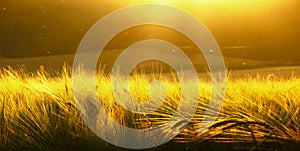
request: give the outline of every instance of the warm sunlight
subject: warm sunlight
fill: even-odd
[[[203,4],[207,3],[216,5],[228,5],[245,4],[262,3],[270,5],[286,2],[292,0],[188,0],[190,1],[182,0],[134,0],[128,1],[122,0],[114,3],[125,3],[129,4],[144,3],[149,3],[168,4],[179,4],[190,5],[199,4]]]
[[[182,0],[133,0],[131,1],[127,1],[111,2],[117,5],[127,5],[127,6],[135,4],[152,3],[171,5],[179,7],[184,9],[199,17],[208,18],[214,18],[220,16],[220,13],[225,16],[230,15],[234,15],[238,17],[241,17],[244,19],[245,15],[248,17],[257,17],[259,18],[268,16],[273,15],[274,12],[280,11],[289,7],[292,7],[297,2],[290,0],[188,0],[190,1]],[[221,13],[225,11],[229,13]],[[235,18],[240,19],[242,18]]]
[[[0,151],[23,150],[47,150],[79,151],[86,150],[169,150],[173,151],[186,150],[228,150],[241,151],[245,150],[294,151],[300,149],[300,62],[300,0],[0,0]]]

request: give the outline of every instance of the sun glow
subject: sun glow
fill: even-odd
[[[196,15],[200,14],[204,14],[209,16],[212,14],[216,13],[220,14],[220,11],[224,11],[225,10],[231,13],[237,14],[242,13],[258,14],[263,15],[270,14],[270,11],[273,11],[279,8],[290,6],[295,2],[291,0],[188,0],[190,1],[182,0],[134,0],[130,1],[120,1],[117,3],[124,5],[129,5],[149,3],[153,3],[167,5],[172,5],[177,7],[182,8]]]
[[[118,2],[125,3],[152,3],[169,4],[183,3],[187,4],[202,3],[220,3],[224,4],[241,3],[269,3],[267,4],[282,2],[285,0],[190,0],[189,1],[183,0],[132,0],[130,1],[120,1]],[[292,1],[290,0],[286,0],[287,1]]]

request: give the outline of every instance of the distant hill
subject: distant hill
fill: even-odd
[[[73,65],[74,55],[53,55],[51,56],[28,57],[18,58],[12,58],[0,57],[0,68],[9,66],[15,69],[17,69],[20,67],[26,67],[27,70],[32,71],[33,71],[40,68],[40,66],[43,66],[46,70],[60,72],[63,66],[66,65],[70,67],[74,66]],[[224,58],[225,62],[226,68],[230,70],[245,69],[250,69],[263,68],[283,66],[300,66],[300,61],[296,62],[280,61],[263,61],[247,59],[231,58]],[[204,72],[208,71],[208,67],[205,61],[205,60],[202,59],[197,61],[194,65],[195,68],[200,69],[196,71]],[[104,57],[98,62],[107,67],[112,67],[113,63],[114,63],[112,59],[116,57],[108,58],[110,57]],[[148,65],[157,63],[158,62],[153,62],[149,62],[145,64]],[[108,55],[105,52],[104,55]],[[116,55],[118,54],[112,54],[114,55],[112,56]]]

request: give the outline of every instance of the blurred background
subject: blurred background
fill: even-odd
[[[81,40],[84,35],[92,25],[104,16],[117,9],[135,4],[147,3],[151,2],[176,6],[185,10],[195,16],[204,23],[213,35],[218,43],[224,56],[228,66],[232,68],[250,68],[263,66],[300,65],[300,10],[300,1],[294,0],[194,0],[187,1],[179,0],[135,0],[129,1],[121,0],[117,1],[99,0],[16,0],[0,0],[0,64],[3,66],[7,65],[24,64],[30,67],[34,67],[45,63],[46,65],[50,63],[57,66],[63,62],[69,62],[71,63],[77,48]],[[139,40],[153,38],[159,38],[170,41],[184,50],[187,54],[191,53],[194,48],[193,43],[181,34],[173,30],[161,27],[149,26],[144,26],[125,30],[115,37],[111,43],[107,45],[105,53],[116,54],[110,57],[116,57],[122,49]],[[38,58],[47,56],[55,58]],[[109,59],[103,61],[110,62]]]

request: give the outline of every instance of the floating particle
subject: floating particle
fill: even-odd
[[[172,51],[173,52],[175,52],[174,48]]]
[[[212,49],[208,51],[211,53],[214,51]]]

